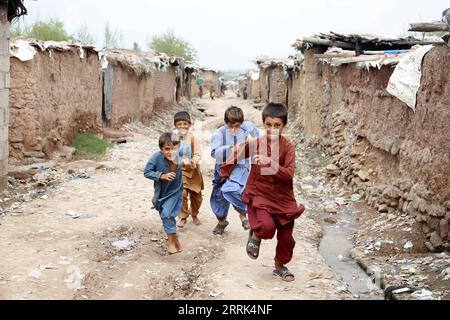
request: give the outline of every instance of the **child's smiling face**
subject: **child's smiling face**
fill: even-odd
[[[162,151],[164,157],[168,160],[175,163],[177,161],[178,157],[179,145],[168,144],[164,144],[163,148],[161,149],[161,153]]]
[[[238,134],[240,131],[242,123],[238,122],[234,122],[236,123],[227,123],[227,127],[231,134],[232,135],[234,136]]]
[[[283,120],[281,118],[277,118],[267,117],[264,122],[264,126],[268,137],[274,137],[272,138],[278,137],[281,135],[285,127]]]
[[[182,120],[178,121],[177,122],[175,125],[176,130],[177,129],[180,136],[184,138],[185,137],[186,137],[189,132],[191,125],[188,121]]]

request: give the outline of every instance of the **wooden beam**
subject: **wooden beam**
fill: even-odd
[[[409,31],[412,32],[444,32],[448,31],[448,26],[446,23],[442,22],[436,22],[434,23],[414,23],[410,24],[410,28]]]
[[[354,50],[355,49],[355,45],[354,44],[338,41],[333,41],[325,39],[321,39],[312,37],[304,37],[303,40],[305,42],[315,44],[317,45],[330,47],[335,46],[346,49],[350,49]]]

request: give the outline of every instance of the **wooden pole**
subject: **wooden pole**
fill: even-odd
[[[8,20],[7,6],[1,5],[0,8],[0,193],[7,187],[8,161],[9,149],[8,136],[9,101],[10,75],[10,56],[9,42],[10,24]]]
[[[442,22],[436,22],[434,23],[414,23],[410,24],[410,28],[409,31],[412,32],[444,32],[448,31],[448,26],[446,23]]]

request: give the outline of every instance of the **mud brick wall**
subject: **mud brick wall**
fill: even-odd
[[[14,160],[23,160],[27,158],[37,158],[50,157],[53,151],[71,143],[76,133],[83,131],[100,132],[102,127],[102,73],[101,66],[96,53],[86,52],[86,57],[82,60],[77,49],[61,52],[53,51],[51,56],[46,52],[38,51],[32,61],[22,62],[15,58],[11,58],[11,74],[9,144],[10,157]]]
[[[155,96],[155,76],[144,74],[138,77],[134,72],[115,66],[114,69],[113,96],[112,117],[110,124],[111,128],[119,129],[123,124],[130,123],[135,121],[144,123],[148,122],[152,115]],[[160,94],[167,94],[167,101],[171,100],[168,90]]]
[[[333,158],[333,163],[342,171],[342,176],[355,192],[362,194],[370,204],[381,212],[398,213],[407,213],[416,218],[428,240],[425,244],[431,251],[444,249],[450,250],[449,222],[450,218],[450,73],[450,49],[446,47],[436,47],[427,54],[423,62],[423,73],[421,86],[418,91],[417,108],[416,112],[386,91],[387,84],[394,69],[386,66],[381,69],[358,70],[355,64],[346,65],[334,70],[328,65],[320,65],[313,55],[318,52],[311,50],[305,54],[305,70],[298,74],[292,85],[294,92],[290,94],[290,109],[295,111],[295,116],[299,122],[298,126],[312,142],[320,144]]]
[[[10,77],[9,44],[9,35],[10,25],[7,19],[7,11],[3,6],[0,10],[0,193],[7,185],[8,159],[8,120]]]
[[[260,83],[261,97],[261,101],[265,103],[268,103],[269,101],[269,71],[268,69],[260,68]]]
[[[154,100],[154,104],[153,106],[154,110],[162,110],[174,104],[176,97],[176,71],[174,67],[170,66],[166,72],[158,71],[155,72]]]
[[[287,86],[286,81],[284,77],[284,70],[282,66],[277,66],[277,67],[269,69],[269,85],[270,89],[269,96],[269,103],[280,103],[286,106],[287,102]]]
[[[255,100],[261,99],[260,98],[260,94],[261,96],[260,89],[260,80],[253,80],[251,79],[249,80],[251,89],[250,92],[251,92],[250,96],[250,99]]]

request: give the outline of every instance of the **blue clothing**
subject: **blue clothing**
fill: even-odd
[[[211,146],[211,156],[216,159],[215,172],[215,177],[213,181],[213,191],[211,195],[210,202],[212,210],[218,219],[222,220],[226,219],[229,211],[230,203],[235,210],[242,214],[247,214],[247,206],[242,201],[242,195],[250,172],[251,164],[249,159],[244,159],[238,163],[227,181],[222,183],[220,173],[220,166],[226,162],[226,159],[230,157],[234,146],[247,140],[249,136],[256,137],[260,136],[259,131],[253,123],[249,121],[245,121],[241,126],[241,128],[237,135],[233,136],[225,125],[218,129],[212,137]]]
[[[154,209],[159,211],[165,231],[169,234],[176,233],[176,226],[175,219],[181,211],[183,202],[183,192],[182,169],[181,162],[184,157],[192,158],[192,154],[189,146],[186,142],[182,141],[179,148],[179,157],[178,166],[176,170],[176,178],[172,181],[166,181],[160,180],[162,175],[170,172],[169,162],[164,156],[161,151],[154,153],[150,158],[144,170],[144,176],[149,179],[154,181],[154,195],[152,202]]]

